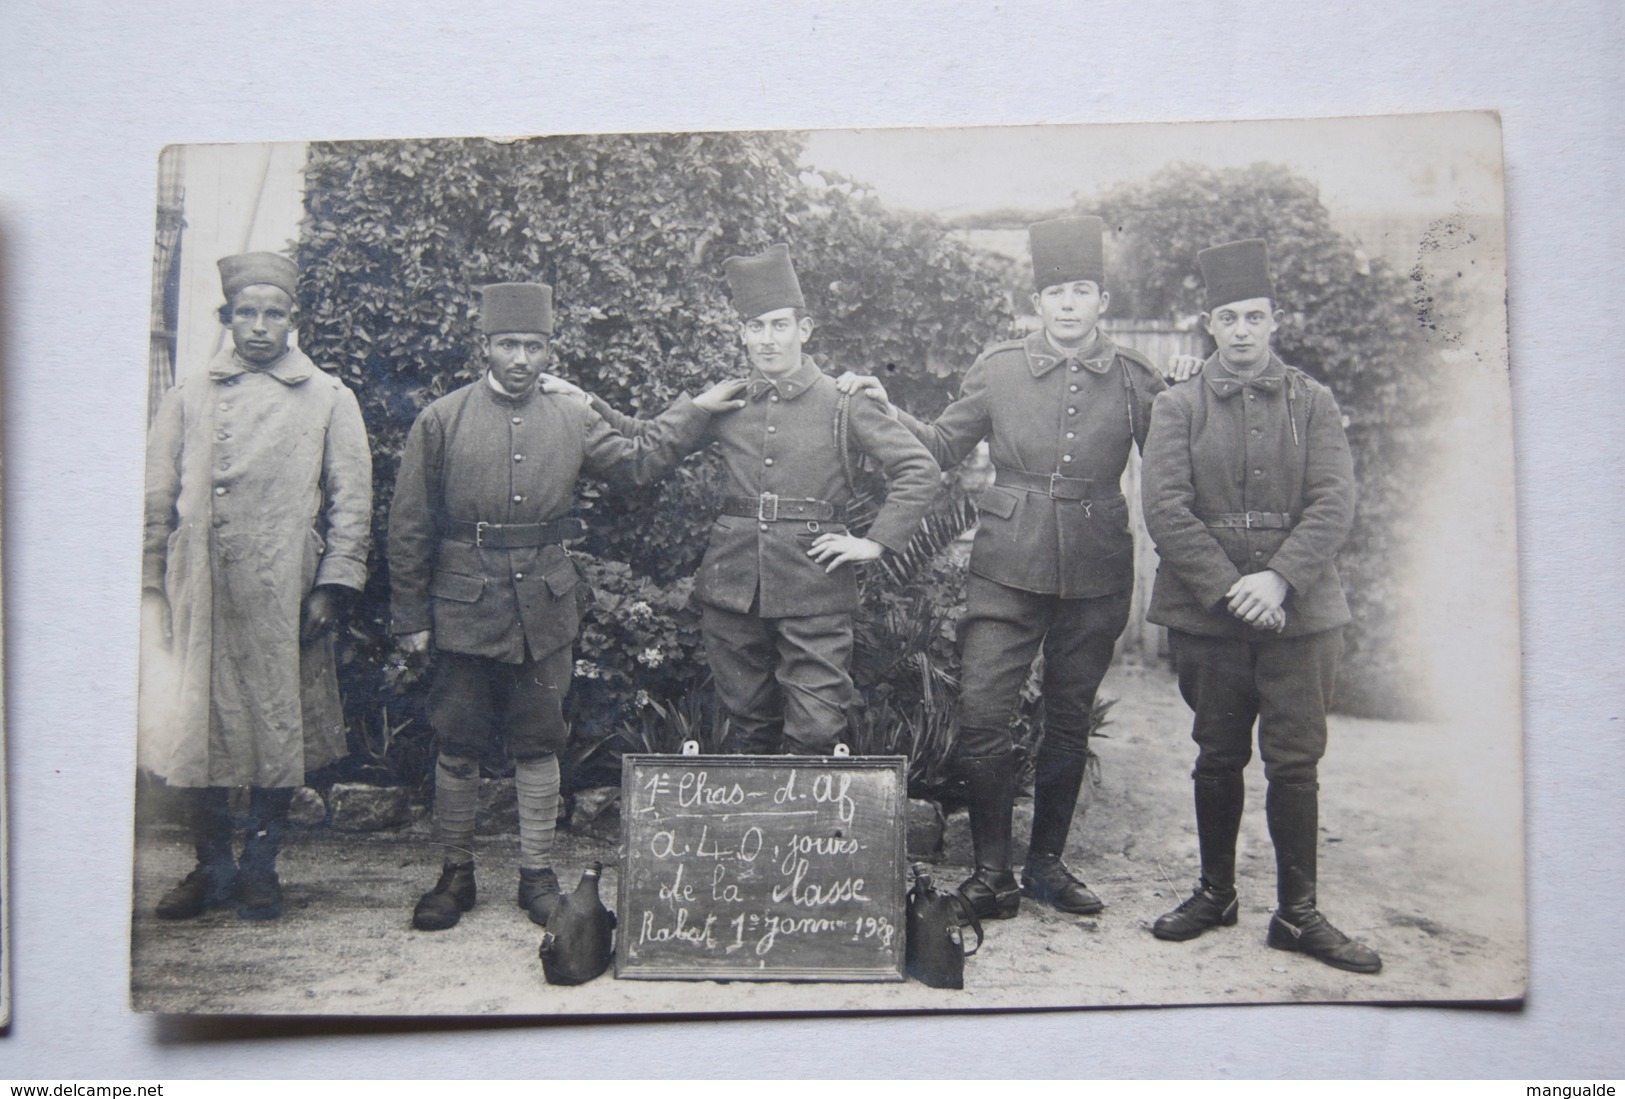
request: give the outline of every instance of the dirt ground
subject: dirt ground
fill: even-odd
[[[1189,892],[1198,870],[1190,795],[1189,715],[1168,672],[1122,664],[1110,673],[1101,695],[1120,699],[1096,748],[1102,759],[1102,782],[1074,827],[1067,860],[1108,903],[1099,917],[1075,918],[1028,900],[1015,920],[988,923],[984,949],[968,961],[964,991],[930,989],[912,981],[862,985],[618,980],[610,973],[573,989],[545,984],[537,954],[540,933],[514,904],[517,846],[513,837],[481,837],[480,902],[451,932],[427,934],[410,930],[410,906],[436,878],[439,860],[424,822],[390,833],[342,836],[322,830],[296,835],[280,862],[288,907],[280,920],[248,923],[225,909],[182,924],[156,920],[152,906],[191,866],[190,848],[179,828],[147,827],[137,835],[132,943],[132,999],[137,1010],[164,1013],[413,1015],[549,1015],[909,1010],[1243,1002],[1414,1001],[1480,1002],[1522,997],[1526,971],[1520,767],[1516,758],[1484,768],[1474,729],[1463,724],[1383,722],[1336,717],[1322,770],[1320,905],[1333,923],[1379,950],[1385,969],[1375,977],[1349,974],[1263,944],[1274,895],[1273,854],[1264,828],[1262,772],[1252,764],[1239,855],[1240,923],[1179,945],[1153,939],[1149,924]],[[613,907],[618,856],[614,846],[561,832],[557,865],[568,889],[587,860],[605,861],[604,895]],[[943,866],[937,880],[956,883],[968,868]]]

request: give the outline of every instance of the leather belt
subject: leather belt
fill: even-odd
[[[1092,501],[1095,483],[1093,479],[1069,478],[1058,473],[1050,474],[1036,474],[1000,468],[995,471],[995,484],[1028,492],[1044,494],[1056,499],[1081,502]]]
[[[835,518],[836,510],[835,505],[825,501],[807,498],[788,498],[769,493],[754,497],[726,496],[723,501],[721,514],[736,517],[753,518],[763,522],[772,522],[782,520],[830,520]]]
[[[585,527],[581,520],[572,516],[546,522],[527,524],[506,524],[443,519],[440,524],[442,536],[449,540],[470,543],[480,548],[501,549],[531,548],[560,543],[585,536]]]
[[[1250,511],[1239,513],[1226,513],[1204,517],[1202,521],[1210,528],[1253,529],[1289,529],[1297,523],[1294,516],[1284,513]]]

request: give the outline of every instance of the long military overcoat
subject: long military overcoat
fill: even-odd
[[[1272,569],[1289,583],[1284,636],[1301,636],[1344,625],[1351,618],[1335,559],[1353,524],[1356,496],[1352,459],[1338,405],[1329,389],[1273,355],[1258,377],[1243,381],[1211,357],[1199,377],[1172,388],[1156,399],[1141,473],[1145,520],[1161,558],[1147,619],[1190,634],[1257,639],[1258,631],[1230,614],[1224,605],[1227,591],[1242,575]]]
[[[302,601],[316,584],[361,589],[365,583],[371,512],[371,465],[366,433],[355,396],[296,349],[262,371],[250,370],[227,348],[212,360],[205,377],[176,385],[164,398],[150,432],[147,456],[143,587],[167,595],[174,633],[167,648],[149,638],[143,669],[141,763],[177,786],[289,786],[302,784],[306,772],[342,756],[347,748],[330,637],[300,646]]]

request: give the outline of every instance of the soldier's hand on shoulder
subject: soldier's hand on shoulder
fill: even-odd
[[[814,541],[807,555],[826,566],[825,573],[831,573],[842,564],[877,560],[885,549],[883,545],[870,539],[832,532],[824,534]]]
[[[546,372],[542,372],[538,378],[542,393],[574,397],[584,403],[590,404],[589,395],[582,389],[573,383]]]
[[[1164,378],[1171,383],[1176,384],[1185,381],[1201,372],[1204,365],[1205,360],[1198,356],[1175,354],[1169,357],[1167,368],[1164,372]]]
[[[836,383],[838,390],[843,393],[865,393],[871,398],[883,404],[889,405],[889,397],[882,382],[878,378],[849,371],[837,376]]]
[[[716,383],[693,399],[694,405],[706,413],[714,415],[723,412],[742,408],[745,403],[744,394],[748,384],[747,379],[737,378]]]

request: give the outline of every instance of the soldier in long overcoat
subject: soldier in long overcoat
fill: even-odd
[[[160,635],[158,647],[149,646],[143,686],[140,762],[174,786],[186,788],[198,864],[157,906],[161,918],[188,918],[234,898],[243,918],[274,918],[282,905],[276,861],[292,791],[310,771],[342,756],[347,749],[330,633],[351,594],[364,586],[371,516],[371,458],[358,403],[349,389],[288,343],[295,322],[297,267],[279,254],[251,253],[218,261],[227,302],[221,312],[233,342],[214,357],[203,377],[184,380],[166,393],[150,431],[147,456],[143,585],[149,627]],[[227,788],[251,786],[248,833],[239,865],[233,857]]]
[[[1345,970],[1372,974],[1381,967],[1377,953],[1337,931],[1317,910],[1318,764],[1327,744],[1326,718],[1350,613],[1334,559],[1352,528],[1355,504],[1353,465],[1340,410],[1330,390],[1274,355],[1269,341],[1281,322],[1263,240],[1226,243],[1199,253],[1207,300],[1202,320],[1218,346],[1198,380],[1174,387],[1155,401],[1141,485],[1146,522],[1161,558],[1148,619],[1168,627],[1181,692],[1195,713],[1192,734],[1198,749],[1193,779],[1202,876],[1192,896],[1154,923],[1154,935],[1179,942],[1237,921],[1236,843],[1245,797],[1243,770],[1250,759],[1254,724],[1267,781],[1265,817],[1276,854],[1278,907],[1269,922],[1268,945],[1298,951]]]
[[[957,768],[967,787],[976,869],[959,889],[981,919],[1014,917],[1023,893],[1071,913],[1092,914],[1105,906],[1062,860],[1086,766],[1093,699],[1128,617],[1133,579],[1133,549],[1127,503],[1118,487],[1132,448],[1144,442],[1153,400],[1166,384],[1146,357],[1109,339],[1097,325],[1110,300],[1104,285],[1103,224],[1097,217],[1070,217],[1035,223],[1028,229],[1041,331],[988,348],[965,375],[960,396],[931,424],[898,410],[897,414],[944,468],[957,464],[987,439],[996,480],[978,499],[979,522],[969,567],[966,611],[958,627],[962,657]],[[1045,725],[1035,761],[1034,820],[1026,862],[1019,886],[1012,869],[1011,824],[1014,793],[1013,722],[1027,675],[1042,649]],[[849,374],[841,384],[884,395],[877,380]]]
[[[721,513],[712,525],[695,587],[709,666],[732,727],[732,748],[747,754],[828,754],[847,731],[852,692],[853,613],[859,604],[855,565],[904,548],[940,489],[940,469],[923,446],[874,401],[852,401],[845,426],[852,461],[871,458],[888,478],[887,498],[864,537],[851,534],[844,520],[853,492],[842,458],[840,391],[803,348],[814,328],[786,245],[779,244],[754,257],[731,257],[724,265],[752,370],[742,408],[714,418],[696,445],[718,444],[727,480]],[[593,398],[594,406],[629,433],[643,424]]]
[[[738,383],[717,386],[694,400],[684,397],[635,439],[619,434],[583,401],[542,391],[538,386],[553,326],[552,289],[544,284],[502,283],[483,288],[479,340],[487,368],[482,378],[433,402],[417,417],[404,447],[389,518],[392,629],[408,652],[435,651],[428,710],[438,743],[434,822],[444,855],[441,879],[414,907],[413,926],[421,930],[447,930],[476,902],[473,843],[480,757],[503,745],[514,758],[520,829],[519,906],[543,925],[560,897],[551,851],[559,797],[558,753],[567,736],[561,703],[568,690],[581,611],[579,577],[564,542],[581,534],[579,521],[568,516],[582,474],[622,485],[644,485],[667,473],[701,436],[711,413],[736,405]]]

